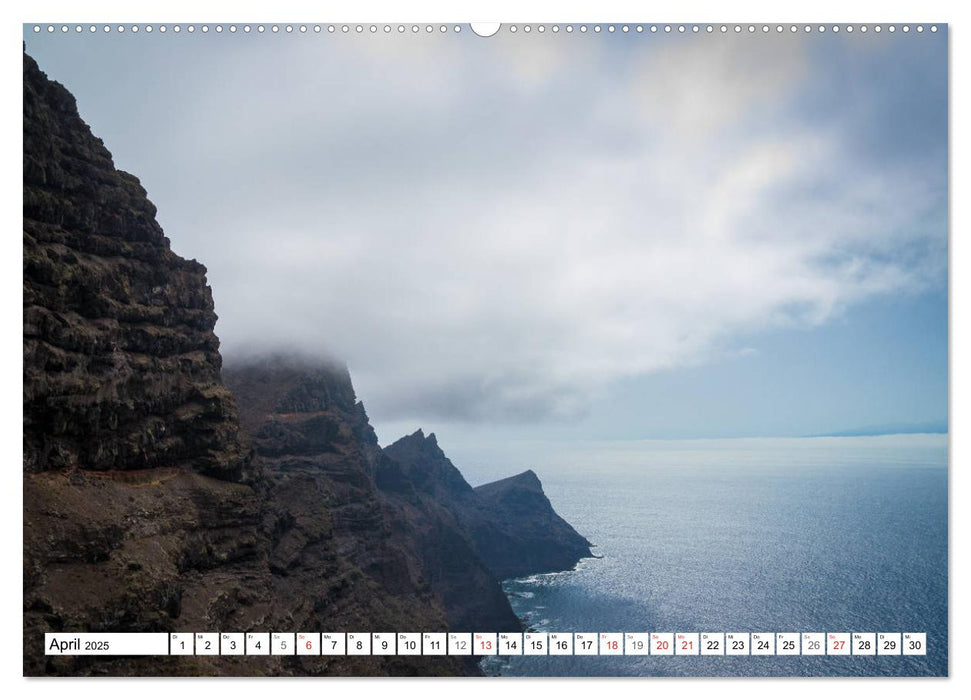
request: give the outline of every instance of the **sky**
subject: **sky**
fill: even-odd
[[[420,427],[453,441],[551,439],[615,440],[947,430],[947,35],[939,33],[694,35],[509,33],[483,38],[464,32],[278,35],[25,33],[27,52],[77,97],[80,113],[113,154],[117,166],[139,176],[176,253],[205,263],[220,319],[216,328],[226,360],[279,350],[332,357],[345,361],[383,444]]]

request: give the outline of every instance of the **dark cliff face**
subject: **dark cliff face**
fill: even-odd
[[[270,591],[256,465],[241,436],[232,396],[222,384],[212,301],[202,265],[175,256],[154,219],[154,209],[135,178],[114,169],[110,154],[79,117],[73,97],[60,85],[48,80],[30,57],[24,54],[24,232],[23,239],[24,363],[24,673],[126,673],[135,668],[156,669],[155,660],[133,661],[44,658],[42,632],[66,630],[119,631],[194,629],[255,626],[266,613],[242,603],[268,600]],[[194,664],[164,664],[167,673],[191,673]]]
[[[548,572],[572,568],[580,559],[591,556],[590,543],[555,512],[534,472],[529,470],[521,474],[499,481],[477,487],[475,493],[480,503],[480,516],[489,523],[489,527],[477,526],[473,535],[477,550],[498,576],[505,578],[543,571]]]
[[[277,523],[270,563],[280,574],[289,576],[292,567],[302,569],[328,551],[338,551],[367,577],[392,595],[419,590],[428,604],[444,614],[439,629],[516,631],[521,628],[498,583],[459,530],[451,513],[435,500],[422,497],[420,485],[413,483],[397,464],[382,452],[361,403],[357,401],[346,368],[289,358],[277,357],[252,362],[228,363],[223,378],[240,402],[243,421],[262,459],[270,486],[267,503]],[[321,532],[322,522],[330,524]]]
[[[174,255],[154,218],[155,211],[135,178],[114,169],[110,154],[79,117],[73,97],[24,54],[24,674],[187,675],[212,674],[454,675],[477,672],[470,659],[389,657],[44,657],[43,633],[54,631],[310,631],[445,630],[446,614],[412,558],[384,542],[396,529],[385,508],[367,495],[375,490],[364,453],[378,447],[349,384],[316,384],[292,386],[272,375],[265,381],[284,394],[276,403],[284,416],[260,441],[275,455],[265,475],[242,433],[232,395],[222,383],[213,305],[203,266]],[[245,418],[260,414],[260,405],[246,406]],[[308,477],[311,467],[324,475]]]
[[[537,476],[530,470],[518,475],[472,489],[439,447],[433,435],[426,437],[420,431],[385,448],[385,454],[399,463],[409,479],[451,513],[481,559],[485,562],[496,577],[503,579],[543,572],[559,571],[573,568],[580,559],[591,556],[590,543],[556,513],[544,492]]]
[[[177,467],[236,481],[250,477],[250,452],[241,444],[233,401],[219,379],[221,361],[213,329],[216,317],[203,265],[176,256],[154,218],[155,210],[136,178],[115,169],[109,152],[80,119],[73,96],[59,84],[47,80],[30,56],[24,55],[23,252],[24,302],[24,471],[32,472],[60,469],[122,470]]]
[[[435,435],[425,436],[421,429],[415,433],[402,438],[386,448],[384,453],[398,463],[417,490],[446,502],[463,502],[473,497],[473,489],[439,447]]]

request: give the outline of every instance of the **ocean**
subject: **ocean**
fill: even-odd
[[[509,464],[535,469],[556,511],[594,544],[598,559],[584,559],[574,570],[507,581],[503,585],[516,613],[535,631],[600,632],[927,632],[927,656],[729,656],[655,657],[645,656],[501,657],[484,660],[486,674],[509,676],[935,676],[947,674],[948,593],[947,524],[947,437],[941,434],[870,437],[656,441],[557,444],[511,443],[502,452],[468,445],[447,448],[473,486],[517,472]]]

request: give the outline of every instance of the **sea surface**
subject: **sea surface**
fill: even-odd
[[[572,571],[506,581],[503,585],[516,612],[533,630],[579,632],[927,632],[927,656],[721,657],[506,657],[487,659],[482,667],[493,676],[817,676],[946,675],[948,619],[947,498],[947,436],[938,435],[835,438],[648,441],[613,443],[509,444],[502,454],[472,446],[448,447],[471,484],[479,484],[531,467],[537,472],[555,509],[595,546],[599,559],[585,559]]]

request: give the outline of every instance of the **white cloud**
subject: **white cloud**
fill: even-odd
[[[807,110],[804,94],[827,76],[803,38],[665,37],[622,45],[578,37],[529,37],[528,42],[506,36],[494,41],[465,37],[424,43],[400,37],[364,43],[348,36],[221,56],[217,67],[170,83],[163,97],[185,105],[168,131],[141,153],[144,177],[176,250],[201,259],[209,268],[220,320],[217,330],[228,355],[294,346],[344,358],[373,417],[496,420],[543,419],[581,414],[592,396],[617,379],[711,359],[720,352],[753,352],[749,335],[773,326],[819,324],[874,294],[906,292],[941,280],[945,255],[942,163],[877,159],[857,148],[853,112],[871,96],[845,94],[846,120]]]

